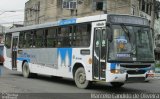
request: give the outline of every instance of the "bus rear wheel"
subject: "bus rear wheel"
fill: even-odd
[[[26,61],[23,65],[22,71],[23,75],[23,77],[28,78],[33,77],[37,77],[37,74],[31,73],[30,72],[29,65]]]
[[[75,78],[74,79],[76,84],[78,88],[80,88],[84,89],[89,87],[90,85],[90,81],[86,80],[86,75],[85,71],[83,67],[81,67],[77,69],[75,73]]]
[[[121,82],[111,82],[112,87],[119,88],[123,86],[125,84]]]

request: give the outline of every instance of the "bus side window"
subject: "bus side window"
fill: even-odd
[[[60,37],[62,40],[62,47],[71,47],[70,36],[72,34],[71,30],[71,26],[65,26],[67,27],[62,27],[61,30],[61,37]]]
[[[77,47],[84,47],[89,46],[90,42],[91,32],[91,25],[89,24],[79,24],[78,26],[77,24],[76,31],[74,34],[74,38],[73,36],[74,40],[74,46]]]
[[[36,31],[32,31],[32,47],[35,48],[36,46],[36,38],[37,34],[36,36]]]
[[[47,47],[52,48],[59,46],[58,45],[58,43],[57,38],[58,40],[57,35],[57,28],[48,28],[46,35],[46,37]]]
[[[35,41],[36,39],[36,45],[35,43],[36,48],[40,48],[43,47],[43,29],[39,29],[41,30],[36,30],[36,37]]]
[[[9,34],[9,33],[5,35],[5,44],[6,48],[11,48],[11,44],[12,34]]]
[[[20,32],[19,41],[19,48],[24,48],[25,46],[25,32]]]
[[[44,47],[47,47],[47,41],[48,29],[45,29],[44,32]]]
[[[25,44],[25,48],[30,48],[32,46],[31,35],[31,31],[28,31],[26,32],[25,33],[26,38],[25,36],[26,43]]]

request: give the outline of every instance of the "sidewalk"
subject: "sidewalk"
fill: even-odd
[[[155,73],[154,79],[156,79],[160,80],[160,73]]]
[[[155,77],[160,77],[160,73],[155,73]]]

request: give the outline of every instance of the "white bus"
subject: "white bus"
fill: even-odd
[[[126,15],[121,15],[105,14],[103,15],[90,16],[81,18],[74,18],[47,23],[8,30],[5,36],[5,59],[4,66],[10,69],[15,70],[22,72],[23,76],[27,78],[38,74],[70,78],[74,79],[77,87],[82,88],[86,88],[93,82],[102,82],[111,83],[112,86],[117,87],[121,87],[126,81],[130,80],[151,79],[154,75],[153,71],[154,57],[152,37],[152,33],[149,26],[149,21],[146,19],[138,17]]]

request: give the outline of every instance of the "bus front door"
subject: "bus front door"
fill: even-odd
[[[107,53],[106,44],[106,29],[104,28],[95,28],[94,31],[94,45],[93,49],[94,47],[93,52],[93,79],[96,80],[105,80],[106,78],[105,79],[106,75],[105,77],[106,71],[106,51]]]
[[[13,70],[17,70],[17,55],[18,41],[18,37],[13,37],[12,46],[12,68]]]

